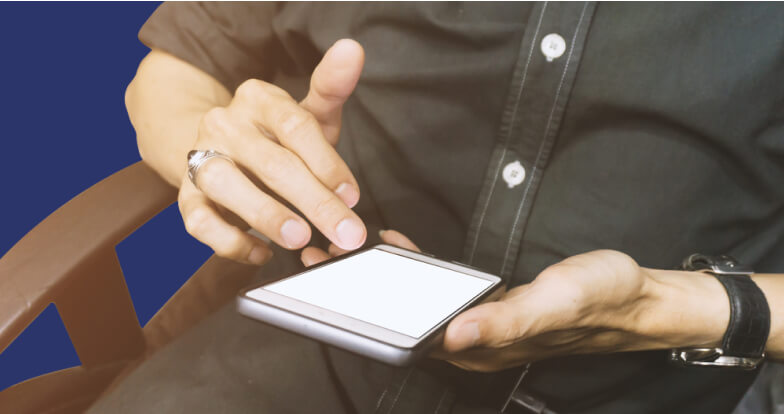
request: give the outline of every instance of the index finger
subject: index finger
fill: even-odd
[[[256,122],[258,128],[262,131],[266,130],[277,138],[281,145],[289,149],[301,159],[312,173],[329,189],[339,196],[349,207],[353,207],[359,201],[359,187],[351,171],[332,145],[327,141],[316,117],[300,106],[283,91],[275,86],[258,81],[251,80],[244,83],[239,87],[231,106],[241,111],[251,111],[247,115]]]

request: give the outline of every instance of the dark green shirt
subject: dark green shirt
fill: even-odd
[[[778,4],[590,3],[457,3],[166,4],[145,25],[139,37],[149,46],[166,50],[211,74],[232,90],[247,78],[283,79],[295,96],[302,96],[309,75],[326,49],[339,38],[351,37],[366,47],[366,64],[356,92],[346,105],[339,148],[361,185],[362,199],[356,209],[370,227],[399,229],[425,250],[497,273],[514,285],[531,281],[543,268],[572,255],[596,249],[616,249],[632,255],[643,267],[672,268],[690,253],[730,254],[760,271],[784,270],[784,7]],[[611,355],[558,358],[533,364],[521,386],[558,412],[730,412],[752,380],[754,373],[676,369],[665,364],[664,352],[637,352]],[[400,376],[395,409],[412,412],[448,395]],[[490,405],[470,392],[454,391],[452,397]],[[480,379],[498,390],[507,386],[500,375]]]

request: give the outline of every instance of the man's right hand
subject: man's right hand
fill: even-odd
[[[303,101],[298,103],[282,89],[260,80],[249,80],[240,85],[228,106],[212,108],[202,117],[193,149],[217,151],[230,157],[237,165],[220,158],[213,158],[201,166],[196,177],[198,188],[184,174],[178,198],[180,210],[188,233],[213,248],[217,255],[246,263],[261,264],[271,257],[271,251],[265,242],[229,223],[221,213],[222,209],[229,210],[274,242],[287,249],[298,249],[306,246],[311,237],[311,229],[306,221],[273,197],[273,193],[289,202],[335,245],[348,251],[361,247],[366,238],[366,229],[360,218],[350,209],[359,201],[359,187],[349,168],[334,149],[339,135],[342,105],[354,90],[364,63],[364,51],[356,41],[343,39],[337,42],[330,48],[312,74],[309,93]],[[264,191],[255,183],[263,183]]]

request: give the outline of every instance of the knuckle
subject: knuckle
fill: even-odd
[[[318,121],[310,112],[297,108],[292,108],[281,112],[276,121],[279,128],[283,135],[281,139],[290,141],[304,138],[307,134],[313,132],[318,125]]]
[[[273,183],[283,183],[290,182],[296,174],[296,169],[302,164],[298,157],[288,150],[280,147],[272,147],[276,149],[268,150],[269,156],[266,161],[262,165],[262,171],[265,179]]]
[[[550,265],[540,272],[536,279],[545,280],[550,280],[562,278],[562,272],[559,270],[562,264],[558,263]]]
[[[269,228],[271,222],[276,221],[273,216],[265,212],[269,210],[265,207],[260,207],[262,208],[253,209],[253,211],[249,213],[245,219],[248,225],[255,229],[264,233],[264,230]]]
[[[225,175],[221,173],[222,165],[223,160],[217,160],[213,159],[208,162],[205,162],[199,169],[197,177],[199,187],[206,192],[209,193],[219,188],[225,184]]]
[[[329,162],[328,159],[323,159],[316,163],[318,168],[317,174],[321,178],[331,182],[339,183],[347,181],[352,181],[347,176],[347,174],[341,162]]]
[[[187,232],[197,238],[206,232],[210,225],[211,216],[205,207],[197,207],[184,217],[184,224]]]
[[[226,108],[222,107],[214,107],[205,113],[200,122],[200,135],[215,136],[220,136],[231,135],[231,131],[234,130],[231,119]]]
[[[505,347],[519,339],[521,335],[519,327],[515,324],[511,324],[504,327],[501,331],[501,336],[490,342],[489,346],[496,348],[500,348]]]
[[[330,102],[341,103],[347,99],[347,95],[345,93],[341,93],[341,89],[333,87],[328,78],[318,76],[313,76],[311,79],[310,88],[321,98]]]
[[[237,240],[230,240],[225,243],[220,244],[212,246],[214,251],[218,256],[231,259],[241,257],[242,247],[242,243]]]
[[[182,189],[178,192],[177,203],[180,214],[184,219],[184,217],[186,213],[185,206],[187,203],[187,199]]]
[[[235,91],[234,98],[239,100],[242,102],[257,102],[274,97],[291,98],[289,94],[284,90],[270,83],[257,79],[248,79],[240,84]]]
[[[572,273],[579,272],[582,270],[580,266],[567,261],[563,261],[558,263],[552,264],[545,268],[536,278],[558,285],[569,284],[573,283]]]
[[[253,100],[262,98],[268,94],[268,85],[266,82],[256,79],[248,79],[240,84],[235,91],[235,98],[242,100]]]
[[[340,215],[341,211],[341,206],[334,198],[330,197],[326,197],[316,201],[313,207],[312,212],[312,218],[317,221],[323,221],[328,220],[333,217]]]
[[[610,250],[606,249],[594,252],[602,258],[604,263],[610,267],[616,267],[630,272],[636,269],[638,265],[632,257],[625,253],[615,250]]]
[[[505,302],[498,302],[498,306],[495,310],[495,319],[488,323],[487,332],[485,336],[486,347],[495,348],[501,348],[506,346],[521,339],[525,330],[526,321],[521,321],[516,310],[513,305]]]
[[[573,272],[564,271],[558,264],[545,269],[537,278],[542,280],[538,283],[551,292],[558,292],[559,300],[561,303],[578,305],[583,303],[587,297],[586,287],[572,274]]]

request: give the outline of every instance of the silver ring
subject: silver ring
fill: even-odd
[[[221,158],[230,162],[235,165],[234,161],[226,155],[212,150],[192,150],[187,154],[188,164],[188,176],[193,185],[198,189],[199,187],[196,181],[197,174],[201,166],[209,160],[215,158]]]

